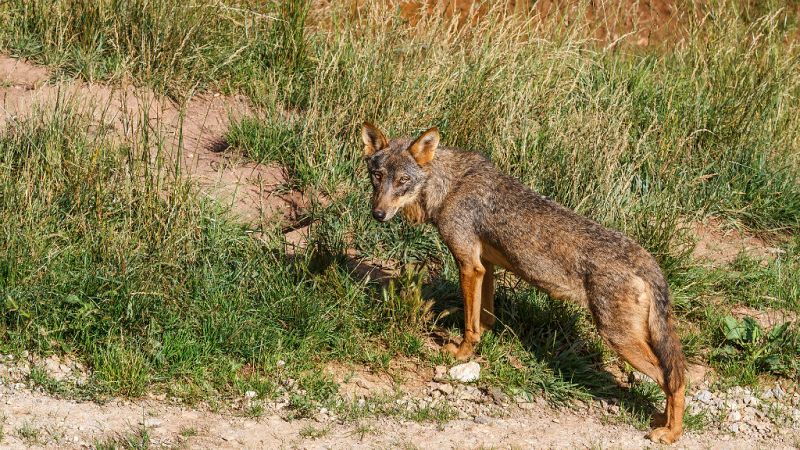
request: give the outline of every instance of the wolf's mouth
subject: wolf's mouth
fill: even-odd
[[[374,219],[380,222],[387,222],[394,217],[398,209],[390,210],[381,210],[373,209],[372,214]]]

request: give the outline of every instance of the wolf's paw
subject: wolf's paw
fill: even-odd
[[[457,360],[462,361],[468,360],[473,354],[473,346],[462,342],[462,345],[457,346],[453,343],[449,343],[443,347],[443,351],[447,352],[454,356]]]
[[[666,427],[662,427],[653,429],[646,437],[656,443],[670,444],[676,442],[680,436],[680,433]]]

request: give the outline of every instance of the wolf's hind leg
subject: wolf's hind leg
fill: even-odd
[[[683,413],[685,404],[683,374],[674,372],[662,364],[652,343],[652,339],[657,337],[649,322],[650,302],[634,301],[613,301],[605,304],[620,305],[628,305],[625,311],[613,311],[609,314],[605,314],[597,325],[601,333],[614,350],[637,370],[650,377],[664,390],[666,397],[666,408],[664,414],[663,426],[653,429],[648,437],[655,442],[668,443],[674,442],[681,436],[683,425]],[[683,367],[677,367],[678,371]]]
[[[611,342],[612,347],[628,362],[637,370],[650,377],[666,392],[666,407],[663,417],[658,417],[656,421],[660,427],[654,429],[647,437],[656,442],[671,443],[678,439],[682,431],[682,424],[684,404],[684,394],[683,385],[672,393],[664,381],[664,371],[653,350],[647,342],[643,340],[627,342]]]

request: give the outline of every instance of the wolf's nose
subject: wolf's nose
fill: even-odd
[[[379,221],[383,221],[384,220],[386,216],[386,212],[381,210],[374,210],[373,209],[372,214],[375,219]]]

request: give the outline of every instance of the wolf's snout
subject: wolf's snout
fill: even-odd
[[[374,209],[372,212],[373,217],[377,220],[380,221],[384,221],[386,218],[386,212],[387,211]]]

